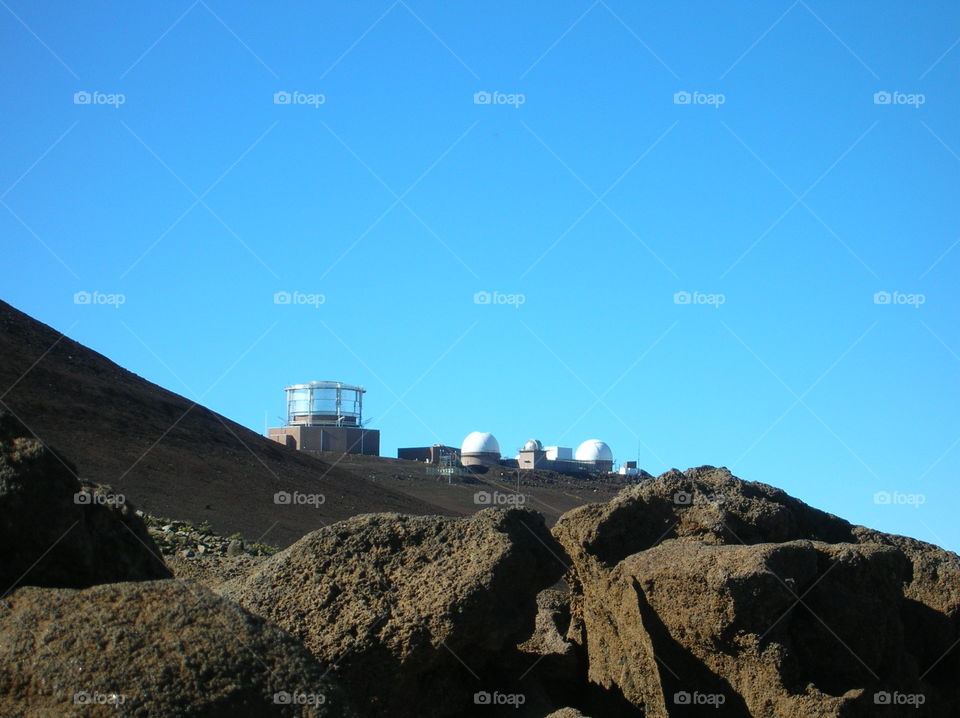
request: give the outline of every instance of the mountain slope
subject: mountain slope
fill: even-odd
[[[414,514],[457,514],[361,477],[331,463],[290,450],[210,410],[127,371],[105,357],[0,300],[0,406],[14,413],[39,438],[76,463],[82,479],[108,484],[131,501],[154,514],[197,521],[207,520],[221,534],[241,532],[246,538],[286,546],[307,532],[358,513],[390,511]],[[322,505],[275,504],[274,493],[323,494]]]

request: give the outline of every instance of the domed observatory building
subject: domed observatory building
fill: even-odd
[[[462,442],[460,456],[461,464],[465,467],[486,467],[498,465],[501,457],[500,447],[495,437],[489,433],[476,431],[469,434]]]
[[[596,439],[590,439],[580,444],[576,450],[575,455],[575,460],[583,465],[586,470],[597,473],[606,472],[611,472],[613,465],[613,454],[611,448],[603,441]]]
[[[546,452],[541,441],[537,439],[528,439],[520,450],[517,457],[518,467],[524,469],[544,468],[544,466],[547,456]]]

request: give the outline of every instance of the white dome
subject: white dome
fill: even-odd
[[[608,461],[612,462],[613,458],[612,450],[605,442],[595,439],[591,439],[580,444],[576,450],[575,455],[575,459],[579,461]]]
[[[461,447],[461,455],[488,453],[493,453],[500,456],[500,448],[499,444],[493,435],[489,433],[476,431],[469,434],[463,441]]]
[[[527,451],[542,451],[543,447],[542,443],[536,439],[529,439],[523,446],[522,450]]]

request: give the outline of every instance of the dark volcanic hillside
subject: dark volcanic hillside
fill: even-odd
[[[379,484],[374,484],[342,468],[283,447],[179,395],[159,387],[0,301],[0,406],[16,414],[38,438],[69,456],[77,465],[82,479],[108,484],[131,501],[155,514],[198,521],[207,520],[221,534],[239,532],[249,539],[285,546],[312,530],[362,512],[391,511],[412,514],[457,514]],[[326,500],[319,508],[307,505],[277,505],[273,495],[279,491],[323,494]]]

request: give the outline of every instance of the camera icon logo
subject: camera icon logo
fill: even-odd
[[[881,305],[887,305],[891,303],[891,296],[890,292],[884,291],[879,291],[874,294],[873,299],[874,304]]]
[[[875,504],[882,505],[887,505],[891,503],[891,494],[886,491],[880,491],[875,493],[873,498]]]
[[[691,694],[685,691],[681,691],[674,694],[674,703],[677,705],[691,705]]]
[[[290,305],[292,297],[290,292],[284,291],[279,291],[275,293],[273,298],[274,304],[281,305]]]
[[[473,100],[474,104],[479,105],[486,105],[491,104],[492,96],[490,92],[484,91],[479,91],[473,94]]]
[[[73,103],[77,105],[87,105],[91,104],[92,96],[90,92],[84,91],[79,91],[74,93],[73,98]]]
[[[674,104],[681,105],[686,105],[691,104],[692,98],[691,92],[684,91],[680,91],[673,94],[673,100]]]
[[[879,91],[874,93],[873,98],[874,104],[879,105],[886,105],[891,104],[892,100],[892,94],[887,91]]]
[[[279,91],[274,93],[273,100],[274,104],[279,105],[287,105],[291,104],[292,97],[291,93],[284,91]]]
[[[84,491],[81,491],[74,494],[74,503],[78,505],[88,505],[92,503],[92,495]]]
[[[474,294],[473,299],[475,304],[482,305],[487,305],[491,304],[492,296],[490,292],[486,291],[479,291]]]
[[[478,505],[488,505],[492,503],[492,496],[489,492],[485,491],[479,491],[474,494],[474,503]]]
[[[291,504],[292,500],[292,495],[288,492],[285,491],[275,492],[273,499],[275,504],[280,505],[287,505]]]
[[[73,296],[73,300],[74,304],[81,305],[87,305],[91,303],[92,296],[90,292],[86,291],[77,291]]]
[[[273,703],[279,705],[290,705],[292,701],[291,694],[285,691],[280,691],[273,694]]]
[[[686,506],[692,504],[693,495],[689,492],[685,491],[676,491],[673,497],[674,503],[677,505]]]
[[[486,691],[479,691],[474,694],[474,705],[490,705],[492,702],[492,697],[490,693]]]
[[[682,305],[687,305],[691,303],[691,296],[690,292],[686,291],[679,291],[674,294],[673,300],[675,304]]]
[[[874,693],[874,703],[877,705],[890,705],[892,702],[892,698],[890,693],[885,691],[879,691]]]

